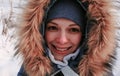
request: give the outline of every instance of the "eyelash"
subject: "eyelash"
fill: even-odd
[[[80,29],[76,28],[70,28],[67,30],[71,33],[79,33],[80,31]],[[47,29],[49,31],[58,31],[58,27],[54,26],[48,26]]]
[[[54,26],[48,26],[47,29],[49,31],[54,31],[58,30],[58,28]]]
[[[76,28],[70,28],[70,30],[69,31],[73,33],[77,33],[80,32],[80,29]]]

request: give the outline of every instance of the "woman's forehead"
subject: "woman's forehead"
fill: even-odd
[[[75,25],[80,26],[78,24],[71,20],[64,18],[56,18],[58,19],[54,19],[48,22],[48,23],[57,24],[55,25],[60,24],[64,24],[62,25],[66,24],[70,24],[71,26]]]

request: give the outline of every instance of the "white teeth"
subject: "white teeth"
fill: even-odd
[[[56,48],[57,50],[62,51],[67,50],[67,48],[65,49],[60,48]]]

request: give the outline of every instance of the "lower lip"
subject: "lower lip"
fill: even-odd
[[[66,49],[65,51],[54,50],[52,50],[58,54],[67,54],[67,53]]]
[[[65,55],[68,54],[68,51],[70,48],[67,50],[61,51],[57,49],[56,48],[53,44],[52,46],[53,50],[52,51],[57,54]]]

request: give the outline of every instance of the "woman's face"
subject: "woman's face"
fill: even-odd
[[[74,52],[75,52],[79,45],[81,40],[82,35],[80,27],[74,22],[70,20],[62,18],[58,18],[60,19],[54,19],[52,20],[47,24],[46,29],[45,36],[46,42],[50,50],[54,56],[56,60],[58,60],[62,61],[64,57],[65,56]]]

